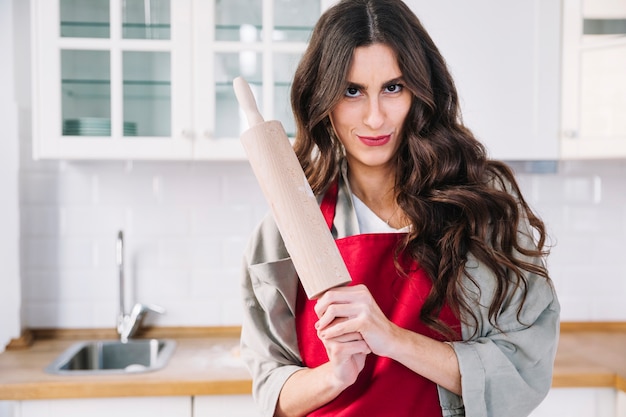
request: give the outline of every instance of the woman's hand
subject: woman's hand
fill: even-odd
[[[318,300],[315,309],[319,319],[316,325],[318,336],[326,345],[329,341],[348,341],[362,339],[372,352],[380,356],[388,356],[388,350],[390,346],[389,339],[397,326],[388,320],[382,312],[366,286],[362,285],[342,287],[329,290]]]
[[[344,389],[353,384],[364,367],[366,357],[371,351],[359,333],[353,332],[349,333],[340,334],[334,337],[329,337],[321,339],[326,349],[336,386]],[[345,319],[338,318],[335,324],[337,324]]]
[[[458,361],[454,349],[451,345],[400,327],[387,319],[364,284],[331,289],[318,299],[315,310],[319,318],[316,327],[319,337],[327,347],[345,340],[355,340],[359,334],[371,352],[379,356],[391,358],[417,373],[458,395],[462,395],[461,379]]]
[[[364,368],[365,360],[370,351],[367,345],[359,334],[353,333],[323,340],[330,361],[314,368],[303,368],[290,376],[281,389],[275,411],[275,416],[279,417],[307,415],[312,411],[333,400],[356,381],[359,374]]]

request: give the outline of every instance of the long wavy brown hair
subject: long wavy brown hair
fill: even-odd
[[[461,282],[467,278],[478,284],[465,268],[469,253],[492,270],[495,277],[493,302],[489,307],[489,321],[496,326],[499,313],[516,290],[521,289],[523,302],[518,306],[518,321],[526,295],[528,274],[536,274],[550,280],[542,259],[547,254],[545,226],[523,199],[513,173],[504,163],[488,159],[485,148],[462,123],[456,87],[442,56],[415,14],[400,0],[348,0],[340,2],[323,14],[313,31],[309,45],[295,73],[291,94],[291,100],[296,122],[295,151],[315,194],[323,193],[338,174],[343,149],[330,124],[329,114],[343,96],[348,85],[347,76],[355,48],[381,43],[394,49],[406,86],[413,94],[412,105],[403,127],[404,136],[396,157],[397,165],[395,187],[397,202],[411,220],[412,228],[396,255],[407,252],[431,277],[433,285],[421,311],[421,319],[429,326],[450,337],[455,333],[437,318],[446,302],[465,323],[477,325],[479,320]],[[528,222],[534,245],[520,244],[520,222]]]

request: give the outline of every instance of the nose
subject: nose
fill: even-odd
[[[378,97],[370,97],[364,117],[364,124],[373,130],[376,130],[383,126],[385,116],[384,110]]]

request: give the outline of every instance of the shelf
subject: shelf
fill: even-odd
[[[273,41],[278,43],[285,42],[305,42],[314,28],[311,26],[298,26],[278,25],[273,27],[272,32]],[[245,42],[240,39],[240,31],[241,25],[215,25],[216,33],[216,41],[227,41],[249,43],[251,42]],[[247,26],[251,26],[255,28],[258,34],[258,38],[263,39],[263,27],[260,25],[253,25],[247,24]]]
[[[229,87],[233,85],[233,84],[232,80],[228,82],[217,82],[215,83],[216,87]],[[276,87],[291,87],[291,82],[275,82],[272,84]],[[246,80],[248,84],[261,87],[263,82],[259,81],[252,81]]]
[[[110,22],[63,21],[60,24],[62,38],[110,38]],[[123,39],[132,40],[138,39],[151,40],[165,40],[170,39],[171,25],[168,23],[159,24],[129,23],[122,23]]]
[[[81,79],[62,79],[62,84],[67,84],[90,85],[110,85],[110,80],[103,80]],[[161,81],[139,80],[124,80],[123,83],[124,85],[147,86],[170,86],[172,82],[168,81]]]
[[[103,28],[107,28],[110,26],[110,22],[89,22],[67,21],[60,22],[61,27],[65,27],[84,28],[92,28],[96,29]],[[162,30],[167,29],[167,30],[171,29],[171,24],[153,24],[131,23],[123,23],[121,28],[138,29],[157,29]]]
[[[295,31],[312,31],[314,27],[310,26],[275,26],[272,28],[276,31],[286,30]],[[217,30],[240,30],[241,25],[219,25],[219,24],[215,26]],[[246,26],[252,26],[261,32],[262,29],[262,25],[254,25],[246,24]]]
[[[65,87],[63,91],[66,96],[79,99],[110,99],[110,80],[99,80],[63,79],[61,84]],[[170,88],[171,82],[167,81],[127,80],[122,84],[127,88],[139,87],[140,89],[135,88],[132,94],[127,93],[123,96],[125,100],[171,100]]]

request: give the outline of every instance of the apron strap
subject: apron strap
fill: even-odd
[[[320,208],[328,226],[330,231],[332,229],[332,225],[334,220],[337,200],[338,196],[338,180],[335,180],[330,186],[326,192],[322,201]]]

